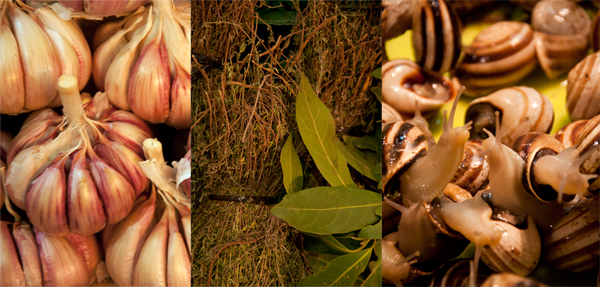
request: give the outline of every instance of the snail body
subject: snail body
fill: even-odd
[[[600,93],[597,92],[600,90],[600,51],[586,57],[573,68],[568,74],[567,95],[566,102],[567,110],[572,120],[590,119],[600,113]]]
[[[536,53],[541,66],[548,78],[553,79],[567,72],[578,62],[586,56],[589,44],[589,34],[591,22],[584,9],[576,3],[572,1],[562,0],[544,0],[537,3],[534,8],[532,14],[532,24],[534,31]]]
[[[461,25],[460,20],[450,5],[443,0],[418,0],[418,4],[414,10],[413,18],[413,45],[418,65],[427,69],[441,73],[448,71],[456,66],[460,55],[461,47]]]
[[[529,74],[537,65],[537,60],[535,55],[533,31],[527,24],[519,22],[505,21],[496,23],[486,28],[479,33],[471,45],[464,50],[465,57],[455,73],[462,85],[466,86],[465,95],[473,97],[479,97],[505,87],[511,86]]]

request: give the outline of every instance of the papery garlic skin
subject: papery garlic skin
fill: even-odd
[[[38,248],[34,234],[30,226],[29,225],[13,224],[13,230],[12,234],[15,241],[23,268],[24,275],[28,286],[43,286],[42,270]]]
[[[88,274],[86,265],[84,260],[78,256],[77,252],[65,237],[57,237],[51,236],[39,231],[35,231],[36,239],[39,249],[42,266],[44,282],[44,286],[82,286],[88,284]]]
[[[0,227],[0,235],[2,240],[0,240],[0,249],[2,256],[0,263],[0,285],[5,286],[26,286],[25,280],[15,245],[12,237],[8,228],[8,222],[2,221]]]

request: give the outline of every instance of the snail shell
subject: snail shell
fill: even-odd
[[[480,154],[484,150],[482,144],[482,140],[470,140],[465,143],[464,149],[463,158],[455,175],[452,182],[468,191],[473,195],[474,195],[488,183],[489,165],[484,155]]]
[[[436,113],[443,104],[452,100],[456,97],[457,91],[451,81],[434,72],[429,72],[420,68],[418,65],[411,61],[404,59],[397,59],[386,62],[382,68],[382,100],[404,116],[412,117],[416,110],[416,106],[415,102],[418,102],[419,109],[425,118],[430,118]]]
[[[590,149],[595,149],[589,159],[586,160],[580,167],[580,171],[587,174],[598,174],[598,170],[600,166],[600,115],[598,115],[589,120],[577,137],[577,150],[580,155],[587,153]],[[600,189],[600,179],[596,177],[590,184],[588,191],[594,191]]]
[[[593,21],[592,27],[590,32],[590,40],[592,47],[595,52],[598,52],[600,49],[600,11],[598,12],[597,12]],[[599,1],[595,1],[593,2],[597,2]]]
[[[443,0],[418,0],[418,5],[415,10],[413,16],[413,45],[417,62],[421,67],[438,72],[443,73],[455,67],[460,56],[461,44],[461,31],[462,29],[460,21],[454,10]]]
[[[538,65],[535,53],[533,32],[529,25],[525,23],[510,21],[503,21],[491,25],[480,32],[469,47],[464,49],[465,57],[455,73],[462,85],[466,87],[464,94],[468,96],[479,97],[505,87],[511,86],[529,74]]]
[[[567,148],[577,144],[577,138],[583,128],[587,124],[588,120],[579,120],[570,123],[562,128],[556,132],[555,137],[560,142]]]
[[[483,250],[482,255],[482,261],[490,268],[498,272],[511,272],[523,276],[530,274],[538,264],[541,253],[541,242],[539,234],[535,224],[532,218],[528,216],[527,223],[527,227],[523,229],[518,228],[511,224],[505,222],[494,220],[493,224],[506,231],[498,243],[493,246],[486,245]]]
[[[548,262],[558,269],[571,272],[584,272],[598,267],[600,250],[600,225],[597,210],[593,213],[591,209],[575,207],[569,214],[558,222],[546,237],[544,243],[545,255]]]
[[[500,136],[501,142],[508,146],[512,146],[517,137],[529,132],[543,132],[547,133],[551,130],[554,117],[554,113],[552,105],[550,101],[547,97],[536,90],[528,87],[521,86],[502,89],[482,98],[477,99],[471,102],[468,107],[465,118],[465,122],[473,121],[473,128],[471,132],[471,139],[483,139],[488,137],[483,131],[484,128],[495,134],[495,117],[494,112],[499,110],[501,123],[501,132]]]
[[[543,0],[536,4],[532,13],[532,24],[534,31],[535,44],[538,59],[542,68],[547,76],[551,79],[553,79],[570,70],[573,66],[587,55],[591,22],[585,10],[575,2],[566,0]]]
[[[600,114],[600,86],[600,51],[586,57],[573,68],[568,74],[567,95],[566,101],[567,109],[572,120],[589,119]]]
[[[525,166],[523,173],[522,181],[526,191],[533,195],[541,201],[548,202],[556,200],[559,194],[549,185],[543,185],[539,184],[535,181],[534,166],[539,158],[548,155],[555,155],[564,150],[564,146],[556,138],[544,133],[527,133],[516,140],[513,146],[513,150],[518,153],[525,162]]]
[[[542,284],[535,281],[531,279],[522,277],[518,275],[511,273],[501,273],[497,274],[492,274],[480,287],[520,287],[524,286],[531,287],[546,287],[547,285]]]
[[[389,105],[384,102],[382,102],[382,120],[383,126],[384,126],[390,123],[397,122],[401,122],[404,120],[403,119],[399,113],[393,108]]]
[[[384,41],[394,38],[403,34],[406,30],[411,28],[413,11],[416,4],[416,0],[383,0],[382,5],[383,9],[381,17],[382,17],[381,23],[382,35]]]
[[[384,127],[383,132],[383,142],[382,151],[383,155],[382,176],[383,188],[384,194],[392,199],[398,190],[400,185],[399,177],[403,173],[418,159],[424,156],[427,152],[428,145],[425,137],[420,129],[409,123],[405,122],[395,122]]]
[[[459,259],[450,261],[437,270],[429,285],[431,287],[435,287],[468,286],[470,275],[470,263],[473,260],[467,259]],[[477,286],[481,285],[492,272],[492,271],[484,265],[480,264],[478,268],[476,283]]]

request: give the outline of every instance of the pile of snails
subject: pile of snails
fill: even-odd
[[[545,286],[524,277],[533,272],[542,256],[557,269],[570,272],[598,272],[600,249],[600,182],[598,178],[600,159],[600,56],[597,45],[592,45],[595,53],[587,55],[600,21],[597,12],[593,25],[584,9],[575,2],[560,0],[540,0],[532,8],[531,24],[507,21],[496,23],[481,31],[469,47],[461,47],[461,22],[448,0],[414,0],[412,7],[394,8],[398,1],[384,1],[384,31],[390,38],[412,28],[416,63],[406,59],[395,59],[384,63],[382,71],[383,169],[383,255],[382,274],[384,281],[398,286],[412,282],[430,282],[431,286]],[[573,122],[550,136],[555,116],[553,107],[548,97],[533,88],[515,85],[539,65],[549,79],[553,79],[567,73],[567,98],[565,106]],[[444,110],[443,131],[437,143],[428,127],[427,119],[435,115],[444,103],[455,101],[448,119]],[[453,127],[455,110],[461,94],[475,98],[468,106],[463,127]],[[475,245],[475,260],[454,260],[470,242]],[[397,23],[388,18],[399,13],[402,20]],[[452,77],[444,77],[447,71]]]

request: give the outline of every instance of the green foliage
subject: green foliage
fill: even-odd
[[[302,140],[320,173],[331,186],[316,187],[302,190],[304,176],[301,163],[289,135],[281,153],[281,163],[284,177],[283,182],[287,192],[279,204],[271,208],[271,213],[282,219],[295,228],[307,234],[303,248],[310,253],[307,258],[314,273],[299,282],[297,286],[381,286],[381,218],[382,210],[380,193],[355,187],[348,164],[367,179],[381,182],[381,127],[375,127],[375,134],[363,137],[354,137],[346,136],[341,141],[335,133],[336,128],[332,114],[315,93],[307,79],[302,75],[296,106],[296,119]]]

